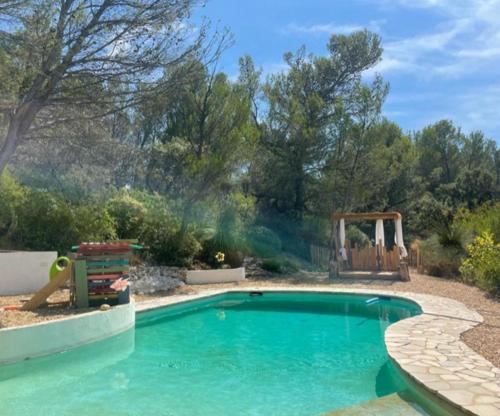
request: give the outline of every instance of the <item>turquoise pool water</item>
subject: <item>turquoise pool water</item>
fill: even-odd
[[[389,361],[383,341],[384,331],[390,323],[421,313],[415,304],[395,299],[380,299],[370,304],[368,296],[302,293],[266,293],[262,296],[251,296],[247,293],[234,293],[139,314],[135,329],[110,339],[63,353],[0,367],[0,414],[12,416],[53,415],[128,415],[188,416],[234,415],[317,415],[396,392],[407,391],[407,385]]]

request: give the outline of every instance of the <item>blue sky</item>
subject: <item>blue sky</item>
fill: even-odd
[[[234,45],[223,54],[220,69],[234,77],[238,71],[238,57],[250,53],[256,64],[267,74],[285,69],[282,58],[284,52],[297,50],[303,44],[316,55],[325,54],[327,40],[332,33],[348,33],[365,27],[381,35],[384,49],[383,61],[373,70],[383,75],[390,84],[391,90],[383,111],[388,118],[400,124],[405,131],[415,130],[444,118],[451,119],[466,132],[480,129],[500,143],[500,0],[261,0],[208,0],[201,13],[219,27],[228,26],[234,35]]]

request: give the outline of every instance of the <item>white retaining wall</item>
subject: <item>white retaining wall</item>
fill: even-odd
[[[107,311],[96,311],[73,316],[68,318],[19,327],[0,329],[0,364],[4,364],[68,350],[82,345],[112,336],[132,328],[135,324],[135,311],[134,302],[128,304],[116,306]]]
[[[186,276],[186,283],[191,284],[199,284],[222,283],[242,281],[245,280],[245,267],[230,269],[199,270],[195,270],[187,271]]]
[[[11,251],[0,252],[0,295],[13,295],[33,293],[42,288],[49,280],[49,270],[52,263],[57,259],[57,252],[53,251],[47,252]]]

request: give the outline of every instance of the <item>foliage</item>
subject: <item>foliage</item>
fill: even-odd
[[[459,268],[462,260],[465,255],[464,251],[462,248],[455,245],[447,246],[442,245],[438,235],[433,235],[421,242],[421,252],[426,271],[432,275],[440,277],[455,277],[459,276]]]
[[[500,242],[500,202],[486,204],[473,211],[465,210],[461,210],[457,213],[454,221],[457,227],[461,229],[466,238],[465,242],[469,242],[473,237],[486,232],[491,233],[496,243]]]
[[[500,294],[500,243],[494,241],[492,233],[484,232],[475,238],[472,243],[467,246],[467,258],[463,260],[460,270],[464,281],[474,284],[482,288],[495,294]]]
[[[119,239],[133,239],[142,234],[142,230],[144,226],[147,209],[142,203],[131,196],[126,190],[122,190],[118,195],[107,203],[107,209],[110,215],[114,219],[116,234]]]
[[[149,187],[165,194],[174,194],[183,201],[182,216],[182,227],[185,228],[192,218],[193,211],[201,202],[214,195],[224,195],[230,187],[231,176],[236,174],[240,166],[247,161],[253,145],[254,132],[250,122],[250,103],[242,88],[238,85],[230,82],[225,74],[215,73],[198,62],[190,63],[195,69],[193,79],[177,91],[172,97],[154,102],[154,106],[159,106],[160,114],[155,117],[143,117],[141,122],[153,126],[157,137],[150,137],[157,142],[151,149],[151,158],[147,169],[146,176]]]
[[[273,257],[282,251],[282,244],[278,235],[267,227],[257,225],[249,228],[247,232],[246,237],[250,247],[250,254],[262,258]]]
[[[11,237],[12,244],[16,247],[37,250],[56,250],[61,253],[66,253],[72,245],[87,241],[103,241],[115,237],[113,221],[103,206],[97,204],[75,205],[67,203],[62,197],[42,191],[28,190],[25,200],[17,209],[18,225],[15,232]]]
[[[358,248],[362,248],[366,247],[370,245],[370,238],[362,231],[356,226],[355,225],[351,225],[347,227],[346,232],[346,239],[350,241],[355,244]]]
[[[27,133],[38,135],[41,128],[48,137],[58,136],[58,127],[89,116],[105,119],[107,115],[120,112],[137,101],[137,91],[151,94],[159,88],[165,88],[165,83],[159,76],[167,70],[179,80],[185,78],[186,71],[175,71],[175,67],[199,54],[206,34],[203,26],[196,37],[188,30],[187,17],[196,2],[188,0],[124,2],[100,1],[62,2],[27,0],[9,3],[0,9],[0,20],[3,24],[0,33],[0,74],[10,81],[0,83],[0,95],[7,107],[4,111],[10,113],[8,130],[0,150],[0,174]]]
[[[278,257],[269,258],[264,260],[261,265],[261,268],[272,273],[281,274],[290,274],[298,271],[301,267],[300,263],[294,261],[289,258],[282,256],[276,256]]]
[[[424,256],[432,274],[456,275],[466,247],[478,235],[488,230],[497,244],[500,237],[500,148],[480,131],[466,133],[446,119],[407,135],[398,126],[380,114],[389,87],[380,76],[364,77],[363,72],[376,66],[383,54],[379,36],[366,30],[329,38],[324,55],[309,54],[304,47],[283,56],[286,69],[264,78],[249,55],[240,59],[240,75],[235,79],[217,70],[219,63],[206,57],[218,57],[225,43],[209,42],[203,50],[204,26],[195,36],[186,22],[194,1],[159,1],[156,13],[146,7],[153,1],[127,2],[123,8],[110,1],[102,4],[117,15],[97,32],[90,32],[74,56],[70,47],[101,3],[78,2],[89,7],[62,10],[56,1],[9,2],[6,25],[0,33],[0,94],[4,99],[0,113],[0,135],[5,138],[0,145],[0,171],[8,158],[10,175],[0,177],[0,247],[63,250],[80,241],[113,237],[138,238],[150,249],[145,251],[147,259],[158,263],[184,265],[200,260],[213,264],[216,251],[225,252],[225,263],[238,266],[247,254],[268,259],[270,268],[286,270],[287,255],[309,261],[310,245],[329,245],[332,211],[401,211],[404,219],[405,237],[423,239]],[[103,51],[101,65],[92,61],[92,49],[104,44],[113,34],[120,35],[113,60]],[[347,229],[348,238],[363,247],[373,235],[372,224]],[[116,32],[122,21],[139,17],[135,29]],[[59,13],[67,25],[53,26]],[[391,243],[392,228],[388,226],[386,240]],[[96,15],[97,24],[108,17]],[[133,40],[120,43],[120,37]]]
[[[4,246],[9,246],[9,240],[15,232],[18,224],[18,210],[20,206],[22,206],[25,199],[26,190],[7,172],[0,176],[0,243]]]
[[[244,259],[244,254],[248,252],[248,247],[244,230],[253,219],[253,211],[254,203],[253,198],[245,196],[239,193],[235,193],[226,197],[223,202],[217,221],[216,232],[213,238],[205,242],[202,257],[207,263],[216,266],[217,262],[215,257],[217,252],[224,252],[225,256],[225,262],[232,267],[240,267]]]
[[[272,273],[281,273],[282,269],[281,268],[281,263],[272,257],[271,259],[266,259],[262,262],[261,267],[264,270],[268,271]]]
[[[268,111],[259,126],[261,138],[261,151],[251,167],[252,186],[260,197],[260,202],[265,209],[283,214],[300,224],[311,201],[310,187],[315,184],[332,155],[339,155],[335,150],[336,144],[342,139],[345,125],[349,125],[352,139],[349,144],[364,141],[364,130],[359,126],[375,121],[387,91],[387,87],[378,76],[372,85],[361,84],[361,73],[378,62],[381,55],[380,39],[375,34],[361,30],[350,35],[333,35],[327,45],[328,57],[317,57],[307,54],[304,48],[298,50],[296,54],[287,53],[284,58],[289,70],[271,76],[263,87],[263,91]]]
[[[139,235],[139,239],[147,245],[147,249],[146,254],[149,259],[161,264],[181,266],[189,266],[201,250],[201,245],[194,236],[192,231],[181,233],[180,231],[181,225],[179,219],[174,216],[165,206],[162,210],[148,211]]]

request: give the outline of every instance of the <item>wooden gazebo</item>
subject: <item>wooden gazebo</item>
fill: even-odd
[[[337,212],[332,214],[332,233],[330,243],[329,278],[345,278],[345,277],[394,279],[409,280],[408,267],[406,261],[407,253],[404,245],[402,231],[402,215],[398,212],[343,213]],[[347,243],[345,237],[345,223],[354,221],[376,221],[375,246],[357,247]],[[395,244],[391,247],[386,247],[385,242],[383,224],[383,220],[392,220],[395,224]]]

